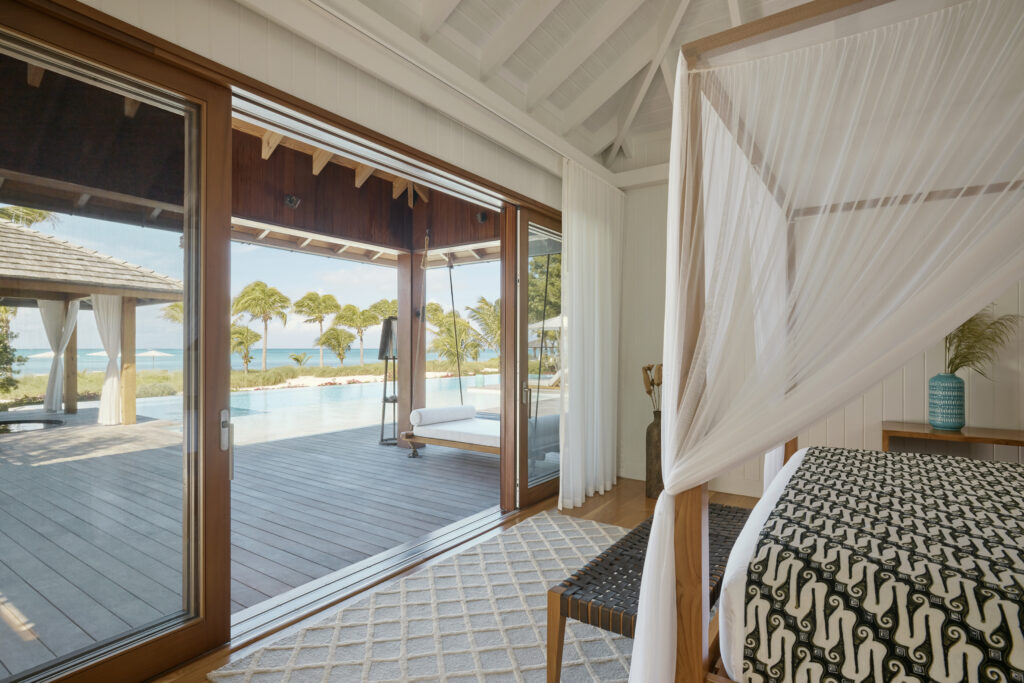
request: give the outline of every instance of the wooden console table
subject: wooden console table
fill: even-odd
[[[935,430],[930,424],[887,421],[883,421],[882,426],[882,449],[888,451],[890,437],[900,437],[944,441],[972,443],[980,443],[1024,447],[1024,431],[1020,430],[996,429],[965,427],[961,431]]]

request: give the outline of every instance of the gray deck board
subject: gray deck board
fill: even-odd
[[[82,458],[81,440],[63,444],[60,437],[89,427],[69,427],[51,431],[0,436],[0,603],[15,607],[32,625],[33,637],[25,641],[0,618],[0,679],[149,622],[180,607],[182,523],[180,447],[168,446],[166,435],[156,448],[146,448],[145,433],[119,427],[111,454]],[[498,457],[434,447],[421,450],[421,459],[407,459],[405,450],[377,445],[380,429],[372,427],[237,446],[232,494],[232,611],[238,611],[493,506],[498,502]],[[130,449],[132,438],[139,440],[141,448]],[[96,440],[111,432],[96,431]]]

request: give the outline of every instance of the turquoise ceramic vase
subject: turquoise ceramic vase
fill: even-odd
[[[964,381],[955,374],[941,373],[932,377],[928,382],[929,394],[929,422],[934,429],[951,430],[959,430],[965,425]]]

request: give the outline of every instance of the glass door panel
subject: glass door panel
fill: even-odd
[[[0,399],[0,679],[42,676],[73,670],[79,664],[181,626],[199,615],[199,509],[198,505],[200,368],[198,167],[199,107],[185,99],[0,34],[0,73],[4,94],[0,113]]]
[[[524,210],[520,214],[520,279],[519,292],[520,300],[519,369],[521,436],[519,475],[519,492],[520,506],[526,505],[557,492],[560,460],[561,366],[561,225],[551,218]]]

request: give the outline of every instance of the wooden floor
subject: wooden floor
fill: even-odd
[[[180,610],[181,604],[181,454],[174,431],[152,424],[115,428],[95,457],[68,458],[91,441],[85,427],[0,436],[0,679]],[[378,446],[379,428],[371,427],[237,447],[232,492],[232,606],[237,611],[493,506],[498,503],[498,457],[433,447],[422,450],[420,459],[407,459],[407,450]],[[141,430],[149,430],[145,443],[159,443],[159,447],[141,450],[131,448]],[[54,449],[62,440],[72,446]]]
[[[645,485],[641,480],[619,479],[615,487],[605,494],[590,498],[583,506],[570,510],[564,510],[563,514],[628,528],[638,525],[653,514],[656,500],[645,497]],[[286,629],[270,634],[263,639],[236,651],[227,646],[222,647],[156,679],[158,683],[205,683],[209,672],[215,671],[232,660],[244,657],[280,638],[286,636],[322,620],[324,616],[323,612],[311,615]],[[486,541],[510,527],[528,517],[556,507],[555,497],[509,516],[498,529],[473,539],[470,543],[457,547],[433,558],[426,563],[408,569],[402,576],[417,571],[424,565],[439,562],[465,550],[468,546]],[[756,498],[716,492],[710,492],[710,502],[752,508],[757,502]],[[339,605],[331,606],[330,611],[336,611],[349,602],[361,599],[362,595],[356,595]]]

